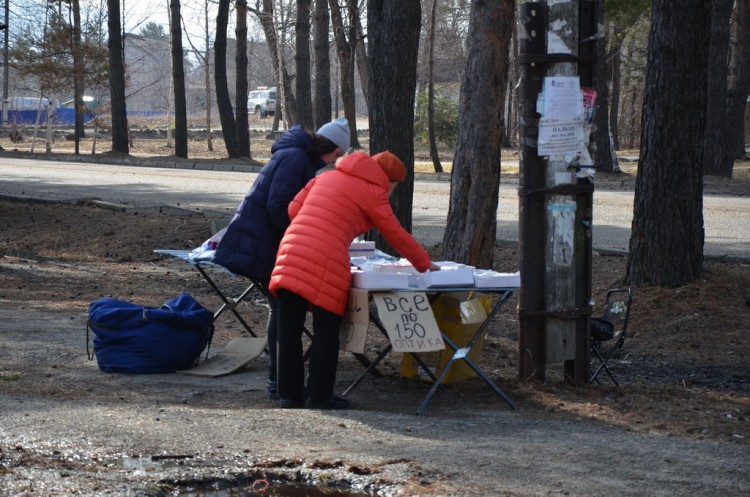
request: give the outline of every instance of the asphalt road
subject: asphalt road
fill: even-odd
[[[52,161],[0,157],[0,196],[61,200],[93,198],[130,208],[169,207],[192,210],[220,212],[230,216],[256,177],[256,173],[246,172],[127,166],[92,163]],[[706,237],[704,252],[707,256],[729,256],[750,260],[750,197],[706,195],[704,199],[704,218]],[[594,194],[594,212],[593,247],[597,250],[627,251],[629,243],[633,205],[633,192],[597,189]],[[441,243],[448,210],[450,182],[419,179],[415,183],[413,216],[414,234],[421,243],[430,245]],[[518,241],[518,205],[517,184],[512,181],[503,181],[500,190],[500,200],[497,215],[497,236],[499,240]]]

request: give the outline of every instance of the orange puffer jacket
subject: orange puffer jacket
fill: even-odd
[[[390,182],[382,168],[366,153],[356,152],[340,160],[335,170],[324,173],[310,181],[289,206],[291,222],[282,239],[270,283],[270,290],[276,294],[281,288],[296,293],[315,305],[339,315],[345,314],[351,281],[349,246],[356,236],[366,232],[375,226],[389,243],[418,270],[423,272],[430,268],[431,262],[426,250],[401,226],[390,205],[388,191]]]

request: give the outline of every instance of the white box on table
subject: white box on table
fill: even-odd
[[[361,241],[359,242],[353,242],[350,244],[349,251],[350,257],[373,257],[375,254],[375,241]]]
[[[450,261],[441,261],[434,263],[442,268],[438,271],[429,271],[424,273],[424,283],[426,287],[461,286],[468,286],[470,287],[474,285],[474,280],[473,275],[474,267]]]
[[[409,289],[409,274],[405,273],[352,270],[352,286],[357,288],[374,289],[381,289],[385,290],[392,289]]]
[[[490,270],[474,270],[474,286],[478,288],[520,288],[520,272],[510,273],[503,273]]]
[[[442,267],[440,271],[427,271],[423,273],[414,272],[410,278],[410,286],[417,288],[444,287],[470,287],[474,285],[473,273],[474,267],[449,261],[434,262],[435,264]]]

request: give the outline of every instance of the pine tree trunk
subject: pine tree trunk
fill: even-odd
[[[314,44],[314,56],[315,72],[313,109],[314,107],[314,130],[319,128],[330,121],[332,111],[329,49],[330,51],[329,36],[329,16],[327,0],[315,0],[315,12],[313,32]]]
[[[120,21],[120,0],[107,0],[108,12],[108,32],[109,36],[108,43],[109,65],[109,86],[111,107],[112,141],[112,152],[129,154],[128,127],[125,94],[125,74],[123,60],[122,35]]]
[[[746,157],[745,146],[745,115],[748,104],[748,96],[750,92],[750,1],[736,1],[735,14],[735,24],[733,28],[733,38],[727,109],[727,135],[726,140],[727,152],[725,169],[731,170],[735,159],[741,159]]]
[[[171,21],[172,63],[172,78],[174,82],[175,114],[175,156],[180,157],[187,158],[188,154],[186,93],[185,86],[181,23],[180,4],[179,0],[170,0]]]
[[[248,69],[247,44],[247,0],[236,0],[236,13],[237,21],[235,30],[236,38],[236,48],[235,61],[236,65],[235,94],[235,113],[237,144],[237,156],[250,158],[250,151],[249,124],[247,103],[248,91],[248,79],[247,75]]]
[[[309,130],[313,130],[314,122],[313,115],[311,85],[310,36],[310,24],[311,0],[297,0],[297,14],[295,24],[295,65],[296,69],[295,90],[297,105],[297,122]]]
[[[619,132],[618,125],[620,113],[621,71],[621,66],[622,32],[618,28],[614,27],[610,36],[610,48],[606,59],[610,61],[608,70],[611,77],[611,100],[609,103],[609,129],[611,133],[613,145],[616,150],[619,150],[620,146]]]
[[[434,56],[435,34],[435,27],[437,4],[438,0],[432,0],[430,19],[430,25],[428,35],[428,90],[427,103],[428,107],[427,111],[428,117],[428,132],[430,152],[430,157],[433,163],[434,171],[441,174],[443,170],[440,160],[435,131],[434,106]]]
[[[615,156],[611,146],[609,124],[609,79],[607,71],[605,38],[595,40],[596,46],[595,50],[596,58],[595,85],[598,97],[594,119],[595,124],[594,129],[595,153],[594,162],[602,171],[611,173],[619,171],[616,163],[613,159]],[[599,2],[599,8],[597,8],[597,26],[603,26],[605,14],[603,6],[605,2]]]
[[[230,158],[238,157],[236,137],[236,125],[229,93],[226,66],[227,24],[228,26],[230,0],[219,0],[214,45],[215,60],[214,65],[214,76],[216,92],[217,104],[225,147]]]
[[[356,108],[354,78],[355,61],[354,54],[352,47],[355,42],[351,39],[352,35],[351,29],[346,33],[341,11],[336,0],[330,0],[331,18],[336,46],[336,51],[338,56],[340,83],[340,94],[344,109],[344,116],[349,120],[350,126],[350,142],[352,148],[360,148],[356,132]]]
[[[74,121],[75,155],[79,154],[80,150],[80,140],[85,137],[83,117],[84,107],[84,64],[83,55],[81,47],[81,24],[80,5],[78,0],[72,0],[71,5],[73,12],[72,51],[73,55],[74,72],[73,76],[74,82]]]
[[[704,142],[704,175],[714,175],[731,177],[732,169],[725,170],[724,166],[727,162],[724,157],[729,152],[726,147],[727,128],[726,109],[728,94],[727,78],[728,74],[728,61],[730,34],[730,19],[734,0],[715,0],[713,7],[711,35],[709,52],[708,65],[707,110],[706,116],[707,120]]]
[[[513,1],[499,0],[495,2],[472,2],[466,60],[459,104],[459,137],[451,177],[450,203],[443,243],[443,254],[446,259],[469,264],[482,268],[491,268],[496,237],[496,222],[501,166],[500,161],[503,130],[503,115],[509,59],[509,44],[513,19]]]
[[[370,132],[370,153],[376,153],[389,150],[401,159],[407,168],[407,177],[391,196],[394,212],[405,229],[411,232],[414,177],[414,114],[418,51],[421,20],[421,8],[419,0],[370,0],[368,4],[368,35],[370,102],[369,124]],[[382,251],[390,248],[381,236],[373,237]]]
[[[626,273],[627,284],[634,285],[678,286],[697,280],[703,273],[704,224],[702,208],[703,202],[702,147],[706,121],[707,67],[710,38],[711,2],[704,0],[686,0],[676,3],[671,0],[654,0],[653,5],[643,111],[639,166],[636,179],[634,213]],[[686,46],[690,48],[690,57],[682,56]]]

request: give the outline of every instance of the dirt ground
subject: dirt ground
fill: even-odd
[[[746,470],[750,432],[750,342],[746,336],[750,319],[750,261],[706,260],[704,278],[679,288],[635,288],[627,341],[611,366],[621,383],[572,387],[563,383],[554,364],[545,383],[518,381],[518,325],[515,296],[493,324],[482,353],[481,366],[519,406],[518,417],[477,378],[449,386],[430,403],[426,416],[412,416],[427,387],[421,381],[399,379],[399,355],[388,356],[380,369],[385,378],[367,378],[351,395],[355,411],[349,418],[277,410],[264,396],[264,356],[241,373],[208,382],[183,375],[128,376],[101,373],[86,357],[85,320],[89,302],[107,296],[154,306],[186,290],[211,310],[221,303],[190,265],[153,253],[154,248],[192,249],[208,238],[219,220],[200,214],[172,215],[106,209],[91,203],[55,204],[0,200],[0,307],[4,322],[0,368],[0,408],[5,426],[0,428],[0,495],[189,495],[183,489],[211,483],[213,490],[228,482],[286,478],[358,490],[370,495],[655,495],[743,495],[750,491]],[[523,459],[526,448],[568,459],[575,451],[588,461],[598,461],[597,447],[582,448],[574,440],[593,429],[602,443],[634,444],[634,451],[607,483],[607,464],[591,464],[603,473],[592,480],[583,470],[562,466],[530,468],[539,461]],[[593,259],[593,299],[600,307],[607,289],[620,286],[626,260],[623,256],[596,254]],[[468,438],[468,430],[497,434],[498,426],[507,442],[494,447],[480,436],[471,443],[488,444],[486,456],[506,462],[450,461],[451,452],[466,443],[447,426],[452,423]],[[648,461],[652,445],[670,446],[671,456],[679,460],[681,478]],[[220,318],[212,347],[216,350],[245,331],[227,316]],[[495,257],[497,270],[515,270],[519,258],[515,247],[499,244]],[[343,354],[338,376],[341,389],[361,372],[361,365]],[[256,330],[264,329],[265,309],[247,302],[240,307]],[[698,478],[693,473],[712,467],[697,454],[689,463],[682,458],[707,447],[722,467]],[[546,447],[537,447],[534,434],[542,426],[559,430]],[[747,193],[746,184],[722,180],[713,183],[711,188]],[[134,461],[144,454],[160,454],[164,458],[125,468],[123,458]],[[375,338],[368,343],[368,356],[374,356],[385,344]],[[356,426],[362,433],[355,443],[340,434]],[[238,286],[237,278],[218,276],[221,285]],[[71,417],[69,426],[58,417]]]

